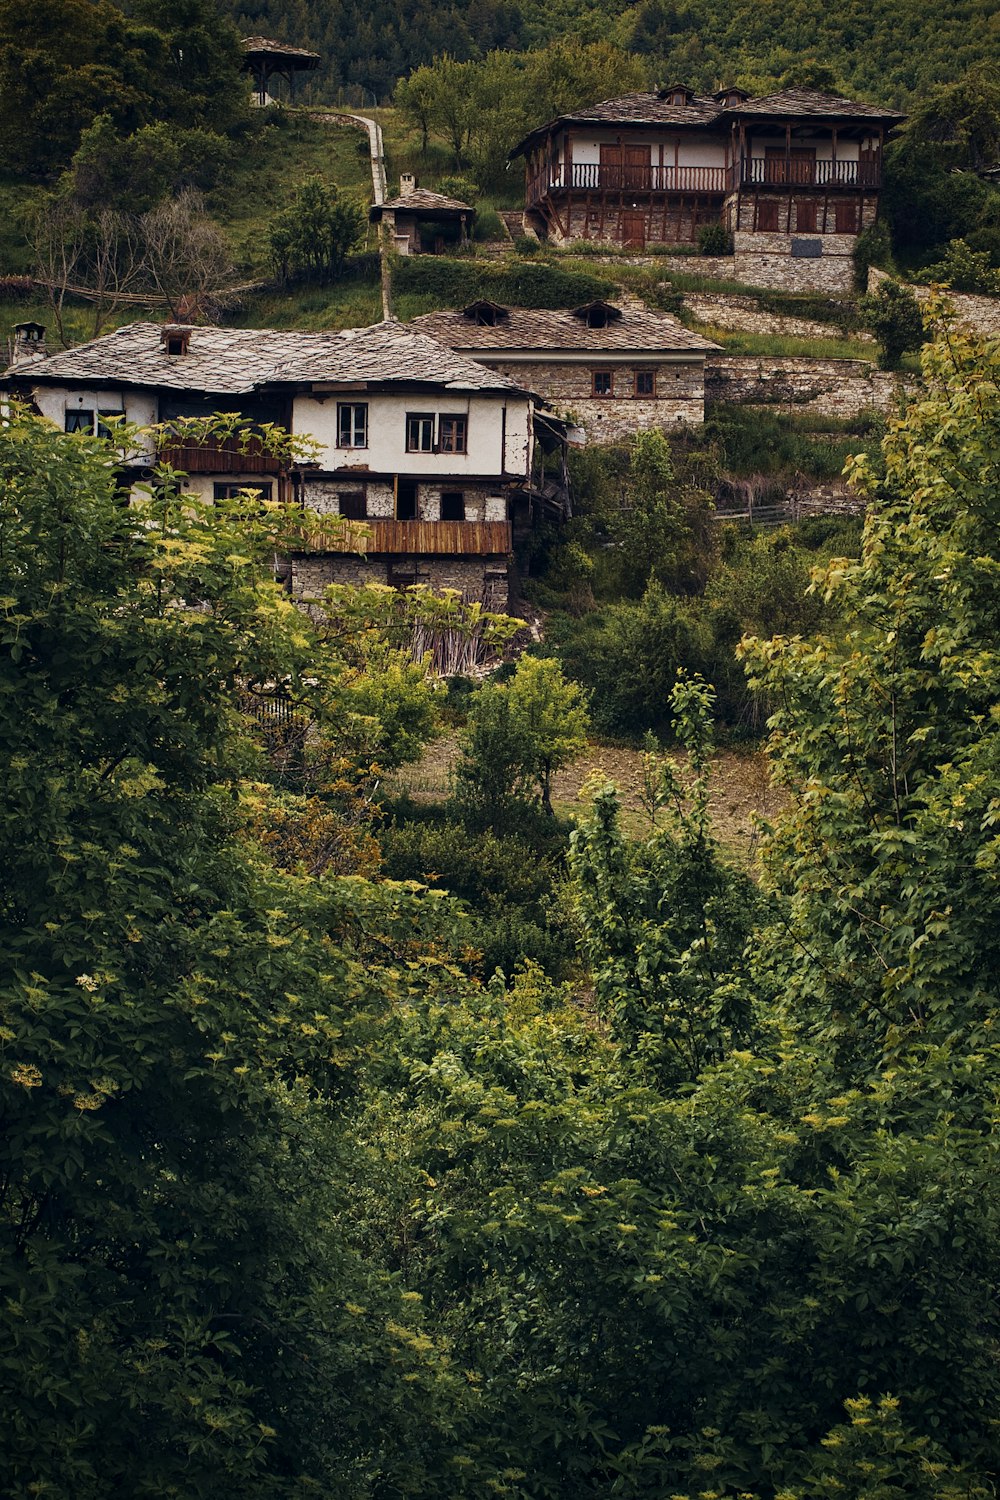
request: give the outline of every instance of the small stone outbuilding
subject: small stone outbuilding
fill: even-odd
[[[403,176],[399,196],[371,207],[369,214],[371,223],[386,225],[394,248],[401,255],[411,255],[425,253],[444,254],[466,245],[471,237],[475,211],[471,205],[438,193],[415,187],[412,177]]]
[[[672,317],[643,307],[598,301],[570,310],[533,309],[502,306],[482,299],[460,310],[436,312],[416,318],[411,326],[528,388],[583,429],[589,443],[614,443],[644,430],[701,424],[704,418],[706,356],[719,348]]]

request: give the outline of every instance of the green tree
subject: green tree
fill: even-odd
[[[292,204],[273,219],[268,233],[272,261],[282,281],[298,275],[324,281],[337,278],[343,268],[345,259],[364,233],[365,218],[360,204],[320,178],[312,176],[300,185]]]
[[[153,494],[123,509],[109,444],[56,432],[47,421],[13,410],[0,433],[0,656],[3,870],[0,874],[0,1184],[2,1470],[7,1494],[277,1496],[313,1478],[321,1489],[360,1497],[359,1470],[381,1469],[382,1392],[393,1386],[420,1423],[409,1382],[431,1392],[450,1380],[393,1289],[373,1281],[343,1242],[316,1229],[339,1215],[337,1182],[316,1177],[315,1160],[343,1149],[336,1118],[374,1024],[396,981],[365,978],[386,960],[418,981],[420,916],[406,893],[282,877],[255,849],[242,799],[243,778],[256,759],[239,710],[246,682],[299,681],[322,659],[305,618],[272,582],[270,556],[291,536],[283,508],[199,503],[163,471]],[[421,1459],[388,1456],[387,1482],[419,1494]],[[361,1369],[379,1368],[361,1408],[347,1390],[369,1384]],[[397,1451],[427,1454],[412,1431]]]
[[[551,785],[553,774],[580,756],[586,747],[586,737],[589,725],[585,696],[578,684],[566,680],[555,659],[522,656],[512,679],[505,689],[515,723],[520,727],[525,746],[525,763],[540,795],[543,808],[552,816]]]
[[[858,307],[863,321],[879,344],[878,364],[881,369],[894,370],[899,368],[904,354],[919,349],[924,339],[924,322],[920,307],[912,291],[900,283],[888,279],[881,282],[876,290],[859,299]]]

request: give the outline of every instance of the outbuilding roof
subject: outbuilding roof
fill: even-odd
[[[282,60],[291,65],[306,68],[313,68],[320,62],[320,54],[287,44],[275,39],[261,36],[252,36],[241,39],[244,51],[249,55],[273,56]]]
[[[86,383],[201,392],[222,397],[246,394],[266,385],[372,382],[378,384],[436,385],[465,390],[521,390],[515,383],[465,357],[423,332],[390,321],[363,328],[314,333],[208,327],[187,328],[187,353],[171,356],[162,343],[165,325],[138,321],[80,346],[11,370],[5,382],[27,380],[32,384]]]
[[[406,210],[430,214],[441,213],[474,212],[472,206],[459,200],[425,189],[417,188],[408,193],[400,195],[373,208],[373,212],[386,209],[397,210]]]
[[[493,324],[484,326],[461,310],[433,312],[414,319],[412,326],[457,350],[495,353],[501,351],[548,351],[554,355],[579,351],[639,353],[647,357],[656,353],[690,352],[701,356],[720,347],[666,314],[628,306],[612,309],[617,315],[601,326],[592,326],[578,315],[582,310],[552,310],[509,307]]]

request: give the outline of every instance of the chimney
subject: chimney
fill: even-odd
[[[416,190],[416,181],[414,173],[401,173],[399,187],[399,197],[405,197],[410,195]]]
[[[44,325],[32,321],[14,324],[13,339],[12,365],[23,366],[43,360],[47,357]]]
[[[161,348],[171,358],[183,357],[188,353],[192,329],[189,325],[171,324],[165,324],[161,331],[160,338]]]

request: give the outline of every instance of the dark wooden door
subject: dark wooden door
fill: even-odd
[[[635,248],[644,249],[646,241],[646,219],[644,213],[625,211],[622,215],[622,245]]]
[[[613,145],[600,145],[600,154],[599,183],[600,188],[621,188],[623,183],[623,159],[621,146]]]
[[[765,180],[774,183],[785,183],[809,185],[815,181],[816,148],[791,148],[791,152],[786,152],[785,147],[765,148]]]
[[[624,151],[624,186],[628,189],[648,189],[651,184],[651,160],[649,148],[640,146],[625,146]]]

